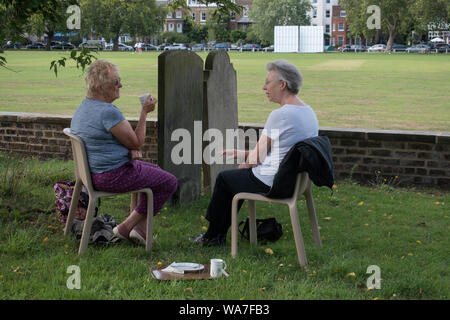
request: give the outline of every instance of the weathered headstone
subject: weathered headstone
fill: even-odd
[[[202,163],[201,158],[202,154],[201,145],[201,130],[203,98],[203,60],[195,53],[183,50],[177,51],[167,51],[158,56],[158,165],[163,169],[175,175],[178,179],[179,188],[171,199],[172,203],[189,203],[199,197],[201,193],[201,175]]]
[[[219,153],[225,149],[244,149],[244,142],[242,138],[242,133],[238,132],[238,109],[236,72],[227,53],[222,50],[210,52],[207,57],[205,65],[204,80],[203,130],[204,129],[203,157],[204,161],[203,170],[203,174],[204,186],[213,188],[218,174],[223,170],[236,168],[237,164],[227,164],[226,156],[220,156]],[[241,138],[237,137],[241,133]]]

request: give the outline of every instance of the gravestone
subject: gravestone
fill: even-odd
[[[203,101],[203,60],[195,53],[183,50],[163,52],[158,58],[158,165],[163,169],[175,175],[178,179],[178,188],[171,200],[172,203],[189,203],[199,197],[201,193],[202,145],[202,126],[201,128]]]
[[[207,57],[205,65],[204,78],[204,84],[203,125],[204,130],[203,143],[203,157],[204,161],[203,170],[203,180],[205,188],[214,187],[216,177],[222,170],[237,168],[236,161],[231,161],[235,164],[227,164],[226,156],[220,156],[219,152],[225,149],[244,149],[244,145],[242,137],[242,132],[238,132],[238,114],[237,85],[236,72],[227,53],[222,50],[210,52]],[[240,135],[240,138],[234,134]]]

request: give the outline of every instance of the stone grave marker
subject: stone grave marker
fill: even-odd
[[[203,168],[203,179],[205,188],[213,188],[218,174],[223,170],[237,168],[236,160],[233,164],[227,163],[226,156],[220,156],[219,153],[224,149],[244,149],[244,142],[242,138],[242,132],[238,132],[238,114],[237,83],[236,72],[227,53],[221,49],[208,54],[205,65],[204,78],[203,130],[204,128],[203,157],[204,161]]]
[[[201,193],[202,145],[202,125],[203,99],[203,60],[195,53],[183,50],[163,52],[158,58],[158,165],[163,169],[175,175],[178,179],[179,186],[171,201],[173,203],[185,204],[197,199]]]

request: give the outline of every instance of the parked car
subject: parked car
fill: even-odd
[[[80,49],[85,48],[90,50],[94,50],[96,51],[104,49],[101,46],[93,44],[89,44],[85,42],[84,42],[80,44],[78,48]]]
[[[428,53],[430,52],[430,48],[428,45],[424,44],[419,44],[415,45],[406,49],[406,52],[409,53]]]
[[[121,51],[134,51],[134,48],[130,46],[126,45],[122,43],[119,43],[118,46],[118,50]]]
[[[351,52],[363,52],[367,51],[367,47],[363,45],[352,45],[348,51]]]
[[[441,43],[437,43],[439,44],[436,44],[434,50],[439,53],[450,53],[450,44]]]
[[[6,45],[3,46],[3,48],[8,49],[20,49],[22,45],[20,42],[17,42],[13,43],[12,41],[8,41]]]
[[[246,44],[241,47],[241,51],[259,51],[261,47],[260,44]]]
[[[385,52],[386,50],[386,45],[384,44],[377,44],[372,46],[367,49],[367,52]]]
[[[347,52],[351,47],[351,45],[345,44],[347,45],[343,45],[339,47],[338,46],[338,51],[341,52]]]
[[[209,41],[207,44],[207,49],[212,49],[212,48],[216,43],[216,41]]]
[[[239,49],[238,45],[234,44],[231,44],[230,46],[230,50],[239,50]]]
[[[174,43],[174,44],[164,47],[164,51],[173,50],[191,50],[191,49],[188,45],[180,43]]]
[[[167,43],[163,43],[163,44],[157,46],[157,50],[164,50],[165,46],[166,47],[171,45]]]
[[[394,44],[392,47],[392,51],[395,52],[405,52],[408,47],[406,45],[398,44]]]
[[[145,51],[153,51],[157,50],[157,47],[151,44],[143,43],[141,46],[142,50]]]
[[[212,50],[224,50],[229,51],[230,49],[230,45],[227,43],[216,43],[212,48]]]
[[[54,50],[72,50],[76,48],[74,45],[68,42],[64,42],[52,46],[51,49]]]
[[[35,42],[35,43],[30,44],[25,47],[28,49],[45,49],[45,44],[39,42]]]
[[[207,49],[206,46],[207,45],[201,44],[194,44],[196,45],[192,46],[192,51],[203,51]]]
[[[260,51],[270,52],[273,52],[274,50],[274,45],[270,45],[270,46],[264,48]]]

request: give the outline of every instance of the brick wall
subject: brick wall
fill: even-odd
[[[450,132],[439,133],[433,132],[422,132],[352,129],[321,127],[320,134],[329,136],[332,145],[336,179],[340,179],[350,177],[364,183],[374,181],[377,176],[382,179],[392,180],[399,185],[430,186],[443,189],[450,189]],[[42,159],[58,158],[63,159],[71,159],[71,149],[69,140],[61,131],[70,125],[71,116],[61,116],[37,114],[0,112],[0,151],[36,157]],[[147,119],[147,139],[142,151],[145,160],[157,163],[157,119]],[[258,130],[262,128],[261,124],[240,123],[240,127],[245,130],[251,128]],[[135,126],[138,118],[129,118],[130,123]]]
[[[63,128],[70,127],[71,116],[50,115],[42,114],[22,113],[0,112],[0,151],[13,153],[26,156],[33,156],[43,160],[56,158],[65,160],[72,159],[70,140],[63,132]],[[147,121],[147,135],[145,140],[145,144],[142,149],[143,157],[156,164],[157,160],[157,123],[156,119],[149,118]],[[134,128],[137,124],[138,118],[128,118]]]
[[[320,133],[329,137],[333,148],[333,155],[335,166],[335,173],[337,178],[347,178],[352,171],[352,177],[363,182],[373,181],[378,174],[381,179],[393,179],[400,185],[416,185],[431,186],[450,190],[450,133],[400,131],[329,128],[322,127]]]

